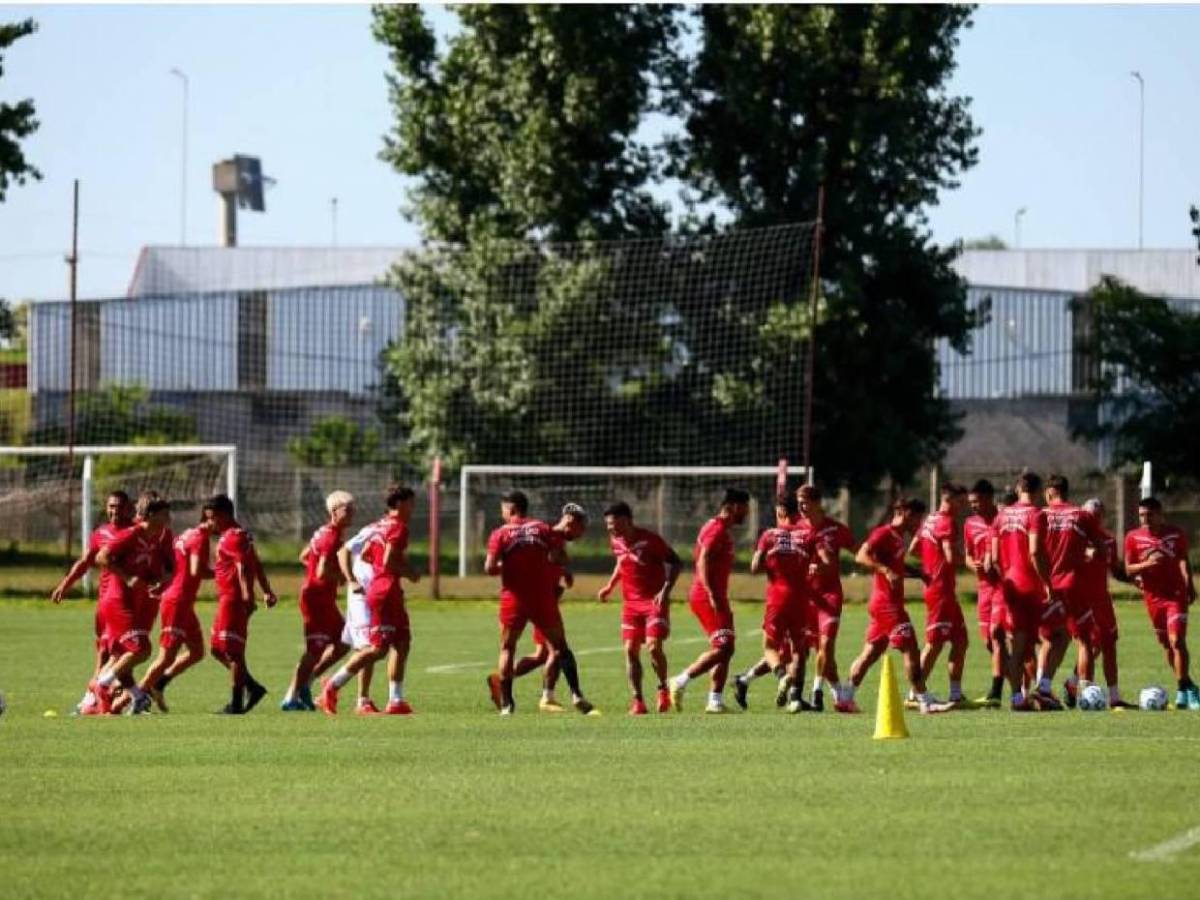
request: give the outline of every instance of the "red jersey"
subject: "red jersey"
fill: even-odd
[[[1144,526],[1128,532],[1125,539],[1125,565],[1141,563],[1152,553],[1156,551],[1161,555],[1159,561],[1133,578],[1147,597],[1184,602],[1188,599],[1188,587],[1181,571],[1180,561],[1187,558],[1188,544],[1186,534],[1175,525],[1164,525],[1157,537],[1151,534],[1149,528]]]
[[[1011,583],[1015,589],[1023,593],[1033,593],[1041,590],[1041,580],[1030,557],[1030,535],[1046,533],[1046,518],[1043,510],[1028,503],[1017,503],[1004,508],[998,515],[993,525],[999,537],[999,564],[1004,580]]]
[[[386,579],[398,582],[400,578],[383,567],[388,546],[394,547],[393,555],[405,551],[409,541],[409,531],[407,523],[397,518],[388,516],[381,519],[376,529],[371,535],[361,557],[371,563],[373,575],[373,580]],[[340,545],[340,533],[338,539]]]
[[[123,527],[106,522],[95,529],[90,536],[88,548],[87,559],[90,565],[94,567],[96,563],[96,558],[103,546],[111,541]],[[98,581],[99,594],[103,596],[109,588],[109,582],[113,577],[107,569],[101,569]]]
[[[164,593],[164,599],[168,597],[190,603],[195,601],[203,578],[203,574],[209,563],[209,534],[207,530],[194,526],[180,535],[173,543],[175,563],[172,582]],[[189,559],[192,554],[198,555],[200,563],[200,574],[195,576],[190,575]]]
[[[214,576],[218,601],[248,602],[248,598],[243,596],[236,568],[238,563],[246,564],[256,557],[251,534],[240,526],[234,525],[220,534],[217,544],[217,553],[214,568]],[[248,572],[248,580],[252,587],[255,582],[255,572]]]
[[[142,582],[157,581],[167,571],[168,563],[162,538],[164,531],[153,535],[140,525],[136,524],[115,532],[104,546],[108,551],[110,560],[128,574],[136,577]],[[110,579],[110,588],[113,583]]]
[[[889,523],[877,527],[870,532],[866,544],[875,560],[898,575],[898,579],[893,585],[877,570],[874,575],[872,600],[889,600],[894,603],[903,605],[903,579],[905,571],[905,557],[907,545],[903,534],[900,530]]]
[[[980,515],[972,515],[965,520],[963,530],[964,543],[971,558],[977,563],[982,563],[992,552],[991,543],[995,533],[993,525]],[[994,584],[1000,580],[995,570],[990,569],[977,576],[980,580],[987,583]]]
[[[954,566],[945,558],[944,541],[953,541],[954,531],[953,516],[936,510],[927,516],[918,534],[918,550],[924,571],[929,580],[925,592],[930,595],[936,594],[945,598],[955,598],[956,575]]]
[[[342,531],[331,524],[327,523],[315,531],[307,548],[308,552],[305,562],[306,572],[302,588],[319,589],[336,592],[337,582],[336,572],[337,568],[336,555],[343,542]],[[327,580],[323,581],[319,580],[317,575],[319,563],[322,558],[326,559]]]
[[[516,518],[494,530],[489,537],[487,553],[501,563],[501,590],[525,601],[532,602],[544,600],[547,587],[556,581],[558,567],[550,563],[551,548],[561,545],[561,535],[556,536],[549,525],[543,521],[526,518]]]
[[[702,549],[706,551],[708,583],[718,603],[728,603],[728,584],[734,563],[735,551],[734,543],[727,520],[721,517],[714,517],[704,524],[698,535],[694,550],[693,563],[698,561]],[[700,589],[698,577],[694,582],[693,593]]]
[[[1073,504],[1065,503],[1051,503],[1044,509],[1046,529],[1043,536],[1049,562],[1051,587],[1057,590],[1065,590],[1072,587],[1085,562],[1087,545],[1100,542],[1101,536],[1099,525],[1092,514]]]
[[[829,567],[819,566],[817,571],[810,580],[811,587],[819,594],[834,594],[840,597],[843,593],[838,562],[841,550],[853,550],[855,546],[853,535],[847,526],[831,518],[825,517],[819,526],[813,526],[809,520],[803,518],[797,525],[802,532],[808,532],[811,536],[815,551],[826,550],[833,558],[833,565]]]
[[[652,602],[667,581],[668,560],[672,554],[671,548],[661,536],[647,529],[635,527],[633,535],[628,541],[620,536],[610,536],[610,547],[617,562],[623,598],[626,604],[642,604]]]
[[[1117,549],[1115,537],[1103,529],[1099,528],[1100,542],[1103,549],[1098,549],[1090,559],[1085,559],[1077,577],[1077,584],[1089,599],[1108,597],[1108,579],[1112,564],[1117,558]]]
[[[767,602],[784,602],[807,596],[809,591],[808,574],[809,567],[815,556],[815,549],[810,531],[791,526],[768,528],[760,537],[757,547],[758,553],[763,553],[768,581]]]

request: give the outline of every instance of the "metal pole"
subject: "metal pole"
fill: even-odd
[[[1021,207],[1014,213],[1014,248],[1020,248],[1021,244],[1021,220],[1027,211],[1027,207]]]
[[[73,539],[73,474],[75,431],[75,408],[77,353],[77,282],[78,246],[79,179],[74,179],[73,188],[72,245],[71,253],[67,260],[69,268],[69,321],[70,325],[68,414],[67,433],[67,503],[65,557],[70,562]]]
[[[331,244],[335,249],[338,245],[337,217],[338,205],[338,199],[336,196],[331,198]]]
[[[813,265],[809,297],[810,331],[805,369],[805,396],[803,414],[803,423],[802,458],[806,472],[811,472],[812,462],[811,456],[814,390],[816,340],[815,335],[817,323],[821,242],[823,238],[825,199],[825,187],[823,182],[818,186],[817,207],[817,217],[813,243],[812,261]]]
[[[234,505],[235,511],[237,508],[238,500],[237,449],[230,449],[228,454],[227,463],[227,494]]]
[[[441,461],[440,457],[435,457],[429,488],[429,530],[431,594],[433,599],[440,599],[440,505]]]
[[[88,540],[93,526],[92,514],[94,498],[94,457],[90,454],[85,456],[83,465],[81,485],[81,555],[87,551]],[[91,594],[91,582],[90,569],[85,573],[83,581],[85,593]]]
[[[178,68],[171,68],[170,73],[181,79],[183,91],[182,128],[181,155],[181,201],[180,224],[180,246],[186,246],[187,242],[186,232],[187,210],[187,178],[189,81],[187,75]]]
[[[467,574],[468,510],[468,467],[464,465],[460,472],[460,499],[459,544],[459,578],[465,578]]]
[[[1144,79],[1140,72],[1132,70],[1131,75],[1137,80],[1139,87],[1139,170],[1138,193],[1138,250],[1143,249],[1143,221],[1144,179]]]

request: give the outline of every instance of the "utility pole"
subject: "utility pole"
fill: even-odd
[[[69,381],[67,437],[67,491],[65,556],[68,564],[72,557],[74,511],[73,506],[75,423],[75,407],[78,332],[77,309],[78,230],[79,208],[79,180],[75,178],[73,189],[73,203],[71,253],[66,259],[69,269],[69,325],[70,329],[69,350]]]

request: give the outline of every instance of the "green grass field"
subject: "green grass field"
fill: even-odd
[[[495,655],[494,603],[413,603],[414,647],[407,687],[418,714],[411,719],[281,714],[276,705],[300,647],[299,616],[291,602],[254,616],[250,650],[251,667],[273,692],[261,708],[241,719],[211,715],[227,696],[223,671],[210,659],[170,687],[171,713],[136,718],[84,719],[68,717],[90,671],[91,604],[0,601],[0,683],[10,706],[0,725],[0,897],[289,897],[1004,897],[1027,891],[1054,897],[1156,897],[1196,895],[1200,847],[1151,864],[1130,857],[1200,824],[1193,790],[1200,772],[1200,714],[959,712],[927,719],[909,714],[910,741],[873,742],[876,670],[860,698],[867,715],[784,715],[771,704],[772,685],[758,681],[749,714],[707,718],[699,712],[703,689],[694,684],[682,715],[628,718],[616,605],[569,603],[564,612],[588,693],[606,714],[599,718],[537,714],[535,675],[518,684],[519,716],[501,721],[486,699],[482,679]],[[1139,605],[1120,605],[1125,693],[1169,678]],[[699,629],[678,606],[670,655],[674,672],[700,651]],[[760,606],[739,605],[739,669],[756,658]],[[858,647],[866,613],[857,605],[847,612],[841,656],[845,666]],[[986,663],[977,641],[969,655],[968,690],[979,694],[987,682]],[[213,605],[201,603],[201,619],[211,621]],[[944,669],[932,684],[944,696]]]

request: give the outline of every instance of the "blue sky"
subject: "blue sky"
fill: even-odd
[[[36,18],[41,30],[9,50],[0,79],[0,99],[35,98],[42,129],[24,144],[28,156],[45,174],[44,181],[13,189],[0,209],[0,298],[65,296],[72,178],[81,178],[80,291],[84,297],[123,294],[141,245],[180,241],[181,83],[168,70],[180,67],[190,81],[187,238],[190,244],[216,244],[218,207],[211,185],[211,163],[239,151],[259,156],[277,185],[268,192],[266,214],[241,213],[238,233],[242,245],[328,245],[332,238],[330,199],[337,196],[339,245],[407,245],[419,240],[418,229],[402,218],[403,181],[376,157],[390,120],[385,87],[386,53],[371,39],[367,6],[46,6],[3,6],[0,19]],[[1188,203],[1200,201],[1200,52],[1200,6],[983,6],[962,41],[953,89],[974,98],[973,113],[982,129],[980,162],[930,215],[937,241],[996,233],[1012,243],[1015,209],[1026,206],[1020,242],[1027,247],[1134,247],[1137,241],[1137,86],[1129,70],[1140,69],[1146,80],[1145,245],[1150,248],[1189,245]],[[434,21],[445,24],[449,14],[433,8]]]

